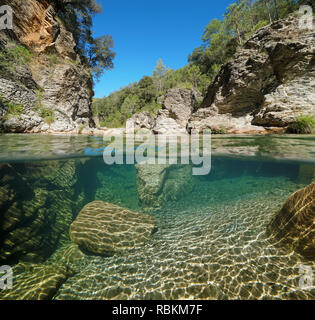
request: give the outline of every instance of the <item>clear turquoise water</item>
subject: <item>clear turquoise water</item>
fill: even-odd
[[[315,299],[315,287],[308,290],[300,289],[301,266],[310,266],[315,272],[315,264],[292,252],[273,244],[264,232],[272,217],[292,193],[312,182],[315,177],[315,136],[300,137],[214,137],[212,143],[212,168],[210,174],[205,176],[193,176],[181,171],[179,165],[171,168],[166,178],[161,178],[152,172],[152,179],[161,179],[162,190],[158,196],[152,195],[149,203],[142,203],[143,191],[139,185],[139,174],[135,165],[105,165],[101,156],[104,145],[102,138],[78,136],[4,135],[0,137],[0,232],[0,265],[7,264],[13,266],[15,279],[13,289],[0,294],[1,299],[18,299],[31,297],[30,291],[45,290],[47,285],[40,281],[23,266],[34,266],[46,269],[57,264],[71,269],[71,275],[55,284],[47,297],[55,299]],[[158,230],[149,242],[139,248],[111,257],[104,257],[82,252],[69,239],[69,227],[85,204],[95,200],[109,202],[132,210],[152,215],[157,219]]]

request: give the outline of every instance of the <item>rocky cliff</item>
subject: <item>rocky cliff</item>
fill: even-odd
[[[169,89],[162,98],[162,109],[160,109],[155,117],[148,112],[143,112],[136,114],[130,119],[127,122],[127,131],[134,127],[135,130],[146,129],[150,130],[156,134],[186,133],[188,122],[196,108],[202,99],[202,97],[199,91],[195,89],[190,90],[181,88]]]
[[[200,131],[211,129],[213,133],[250,134],[285,133],[288,127],[297,121],[300,116],[315,117],[315,39],[313,30],[299,28],[299,15],[295,13],[286,19],[280,20],[258,30],[236,54],[232,60],[222,66],[218,74],[208,89],[207,94],[200,105],[201,95],[196,90],[170,89],[166,94],[162,103],[163,107],[154,118],[147,111],[134,116],[127,123],[127,131],[133,122],[136,130],[144,128],[148,129],[157,134],[166,134]]]
[[[58,13],[54,5],[54,1],[48,0],[29,0],[25,1],[13,0],[5,0],[0,2],[11,6],[14,12],[13,23],[13,30],[4,30],[0,32],[0,130],[7,132],[77,132],[94,125],[92,118],[91,106],[93,93],[91,74],[81,61],[75,50],[76,44],[71,33],[67,31],[63,23],[58,17]]]
[[[259,30],[252,37],[236,55],[233,60],[223,65],[219,73],[209,88],[207,95],[198,111],[192,115],[189,124],[189,129],[196,129],[215,128],[219,125],[223,126],[230,132],[241,131],[245,128],[249,131],[258,131],[272,127],[284,128],[294,122],[301,115],[315,116],[315,43],[314,30],[304,29],[299,28],[299,18],[296,14],[286,19],[278,21]]]

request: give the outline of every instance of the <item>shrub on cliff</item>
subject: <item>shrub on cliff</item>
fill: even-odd
[[[0,67],[7,70],[12,71],[14,71],[14,67],[18,65],[25,65],[31,62],[33,57],[32,53],[25,47],[20,45],[16,46],[9,46],[6,51],[0,51]]]
[[[23,105],[14,103],[13,102],[9,102],[6,100],[0,95],[0,105],[7,109],[7,111],[5,115],[3,117],[4,120],[7,120],[12,117],[20,117],[23,112],[24,108]]]
[[[310,116],[303,115],[299,117],[298,117],[296,121],[289,125],[288,130],[289,133],[304,134],[308,134],[315,133],[315,118]]]

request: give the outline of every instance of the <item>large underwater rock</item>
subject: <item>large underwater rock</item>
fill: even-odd
[[[274,216],[267,229],[268,234],[277,240],[279,244],[293,249],[305,257],[311,259],[315,259],[315,181],[312,184],[298,191],[291,196],[277,214]]]
[[[73,273],[70,269],[65,266],[58,264],[44,265],[46,264],[26,264],[25,263],[16,265],[13,269],[13,274],[14,276],[12,289],[0,290],[0,300],[51,300],[61,286]]]
[[[155,228],[155,219],[148,215],[128,210],[112,204],[99,201],[95,201],[86,205],[81,211],[70,227],[70,237],[72,241],[76,243],[82,248],[92,253],[108,256],[110,256],[125,250],[133,248],[144,243],[149,239]]]
[[[138,196],[143,208],[146,209],[160,208],[169,200],[177,200],[193,190],[192,167],[189,165],[165,165],[159,164],[155,165],[145,164],[136,164],[137,174],[137,182]]]
[[[58,244],[65,240],[69,240],[68,229],[73,219],[73,212],[78,212],[78,208],[83,206],[86,197],[83,192],[74,188],[77,180],[77,165],[73,160],[69,161],[54,161],[27,163],[7,164],[0,165],[0,264],[8,264],[20,261],[41,262],[51,254]]]
[[[58,189],[69,188],[73,186],[78,180],[78,176],[76,170],[76,160],[67,160],[65,161],[56,161],[34,162],[29,162],[25,163],[21,169],[21,173],[25,177],[35,185],[40,186],[45,186],[49,185],[53,187]]]

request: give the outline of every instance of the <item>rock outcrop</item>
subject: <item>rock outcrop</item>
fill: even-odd
[[[303,189],[298,191],[291,196],[280,210],[274,217],[270,223],[267,230],[268,234],[278,242],[278,244],[285,246],[294,250],[306,257],[313,260],[315,257],[315,181],[312,184]]]
[[[175,120],[178,125],[180,129],[186,129],[187,124],[198,102],[202,100],[202,96],[196,89],[190,90],[180,88],[174,89],[168,90],[165,96],[163,103],[163,109],[168,110],[168,117]]]
[[[254,129],[258,126],[267,127],[286,127],[301,115],[315,115],[314,101],[315,97],[315,40],[313,31],[299,28],[299,17],[291,16],[285,20],[278,21],[257,31],[253,36],[236,55],[233,61],[223,65],[219,73],[209,88],[205,99],[201,105],[201,110],[192,116],[189,127],[194,128],[214,128],[218,122],[222,122],[229,131],[237,130],[240,124],[247,126],[253,126],[249,129]],[[204,117],[199,117],[201,112]]]
[[[0,78],[0,130],[7,132],[76,132],[85,127],[93,126],[91,107],[93,92],[91,75],[87,69],[81,62],[75,50],[76,44],[71,33],[67,31],[64,25],[58,16],[54,1],[46,0],[30,0],[22,3],[17,0],[3,1],[13,7],[14,17],[13,30],[5,30],[0,32],[0,36],[2,56]],[[20,59],[10,59],[10,52],[21,52]],[[17,106],[22,106],[17,111],[11,112]]]
[[[188,122],[193,112],[196,108],[198,103],[202,100],[201,94],[195,89],[189,90],[181,88],[175,88],[167,91],[166,95],[162,97],[162,109],[158,111],[157,115],[154,116],[147,112],[143,112],[135,115],[127,121],[127,131],[133,127],[137,131],[141,129],[147,129],[152,131],[153,133],[158,134],[186,133]]]
[[[87,251],[93,253],[107,256],[111,256],[122,251],[134,248],[148,241],[155,228],[155,219],[151,216],[136,212],[131,211],[112,204],[99,201],[95,201],[86,205],[81,211],[70,227],[70,236],[71,240]]]
[[[127,121],[126,126],[127,131],[135,129],[136,130],[146,129],[150,130],[154,127],[155,123],[155,118],[148,112],[141,112],[141,113],[133,115],[133,117]]]
[[[186,133],[186,127],[182,127],[174,118],[177,118],[169,110],[165,109],[160,109],[162,110],[159,110],[156,118],[154,127],[152,129],[153,133],[158,134],[168,134],[177,133],[179,132]]]
[[[242,133],[250,133],[254,134],[265,133],[266,131],[263,127],[255,126],[251,124],[252,118],[249,114],[243,117],[233,117],[232,114],[218,114],[213,110],[204,108],[199,110],[193,114],[189,122],[188,127],[189,132],[195,131],[200,132],[207,129],[211,129],[213,133],[233,133],[237,134]]]

